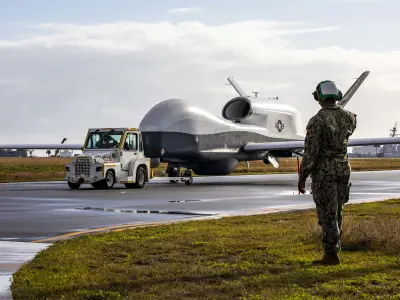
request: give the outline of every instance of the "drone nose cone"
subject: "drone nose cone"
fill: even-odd
[[[161,102],[156,105],[145,115],[140,124],[140,128],[142,132],[155,131],[170,131],[174,126],[178,122],[182,122],[182,118],[183,120],[187,114],[189,104],[187,101],[179,99],[169,99]]]

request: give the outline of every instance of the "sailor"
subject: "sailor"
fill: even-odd
[[[322,229],[324,254],[322,260],[317,260],[312,263],[325,265],[340,264],[338,253],[341,248],[342,221],[344,205],[349,199],[351,168],[348,159],[347,150],[349,137],[354,133],[357,124],[356,115],[337,105],[337,101],[342,100],[342,94],[333,81],[327,80],[319,83],[313,93],[314,98],[322,107],[317,114],[310,119],[307,126],[307,132],[305,140],[305,150],[301,165],[298,182],[298,190],[304,194],[306,178],[310,175],[312,179],[311,189],[317,212],[318,222]]]

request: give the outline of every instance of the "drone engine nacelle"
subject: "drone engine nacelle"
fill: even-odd
[[[239,122],[250,117],[253,113],[253,105],[251,101],[251,100],[246,97],[237,97],[232,99],[226,103],[222,110],[222,117],[227,120],[229,120],[235,122]]]
[[[222,110],[222,117],[227,120],[231,121],[235,123],[240,123],[246,125],[252,125],[262,127],[268,129],[271,134],[275,134],[281,136],[286,136],[290,138],[302,133],[302,127],[300,114],[294,107],[273,101],[264,101],[260,99],[254,101],[248,97],[240,96],[227,101]]]

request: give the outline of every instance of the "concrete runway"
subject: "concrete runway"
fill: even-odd
[[[70,190],[66,183],[22,183],[0,184],[0,240],[30,241],[43,239],[73,232],[94,228],[161,221],[217,215],[242,213],[255,210],[270,209],[278,207],[313,207],[312,195],[297,195],[297,174],[286,175],[271,175],[207,177],[194,178],[193,184],[188,186],[183,183],[172,184],[154,179],[144,189],[136,190],[127,189],[123,186],[116,186],[111,190],[95,190],[89,185],[84,185],[78,190]],[[400,171],[391,171],[387,172],[373,172],[353,173],[350,203],[359,200],[377,200],[400,196]]]
[[[11,295],[10,286],[11,282],[12,274],[17,271],[20,266],[27,261],[33,259],[36,254],[40,251],[48,247],[51,244],[39,243],[30,243],[10,242],[0,241],[0,300],[12,299]]]
[[[273,175],[206,177],[194,178],[193,185],[188,186],[183,183],[174,184],[154,178],[143,190],[130,190],[120,185],[111,190],[95,190],[89,185],[84,185],[80,190],[70,190],[65,182],[37,183],[22,183],[0,184],[0,299],[11,299],[9,288],[9,281],[12,275],[23,262],[29,260],[39,251],[45,248],[59,236],[62,238],[97,228],[101,231],[108,230],[108,226],[125,227],[153,222],[216,217],[228,215],[249,214],[315,207],[309,191],[309,179],[307,183],[307,195],[297,195],[297,174]],[[400,197],[400,171],[390,171],[386,172],[367,172],[353,173],[351,195],[349,203],[355,203]],[[32,243],[33,241],[50,243]]]

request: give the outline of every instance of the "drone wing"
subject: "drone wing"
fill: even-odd
[[[273,142],[253,143],[249,143],[243,146],[243,151],[246,152],[262,151],[283,150],[292,151],[304,149],[304,140],[300,140],[296,141]],[[367,138],[349,139],[348,145],[349,147],[369,145],[375,145],[396,144],[400,144],[400,137],[387,137],[383,138]]]
[[[83,146],[82,144],[0,144],[0,149],[8,149],[12,150],[13,149],[30,149],[34,150],[38,149],[38,150],[42,149],[46,150],[50,149],[69,150],[81,150]]]

